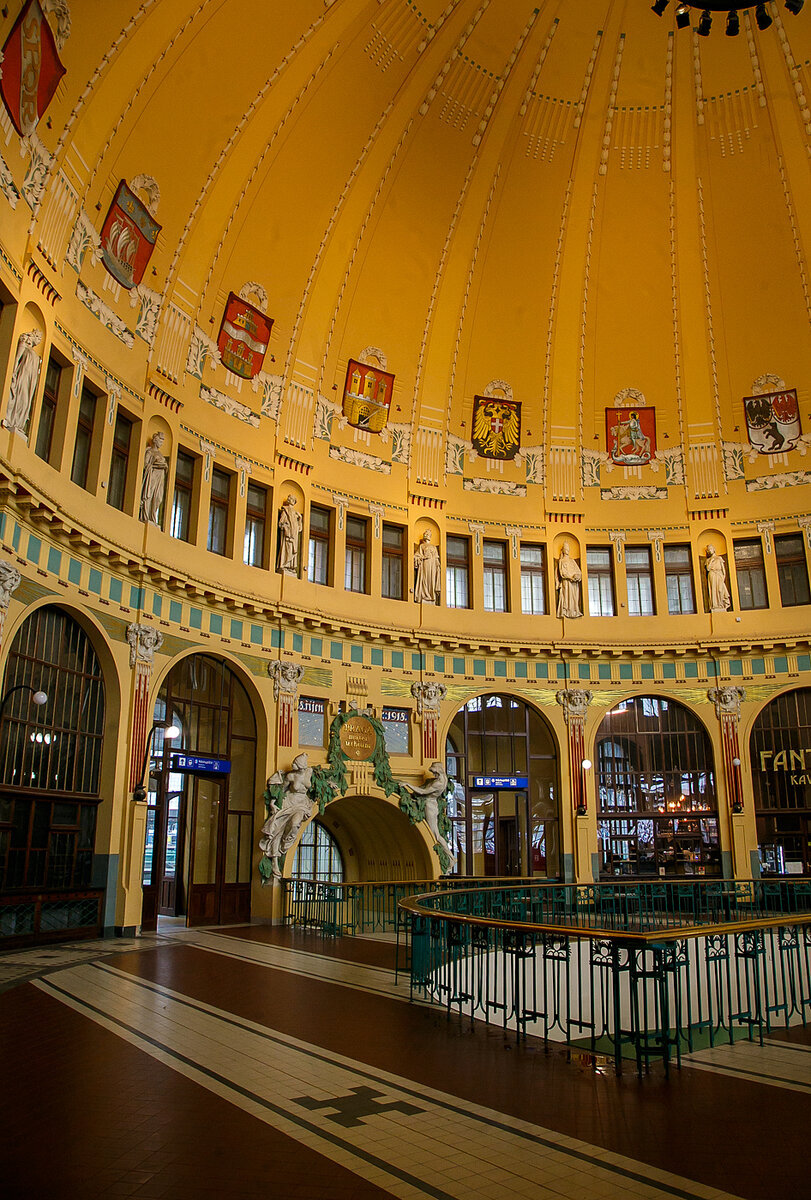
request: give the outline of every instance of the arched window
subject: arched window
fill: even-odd
[[[761,869],[764,874],[811,874],[811,710],[811,689],[796,689],[776,697],[765,706],[754,723],[750,740],[750,757]]]
[[[643,875],[700,875],[720,873],[716,799],[710,738],[700,722],[685,706],[666,698],[647,696],[625,700],[608,713],[599,727],[596,750],[597,770],[598,830],[604,876]]]
[[[308,824],[303,833],[296,852],[291,878],[337,883],[344,882],[344,867],[341,853],[336,841],[329,831],[319,820],[315,819]]]
[[[557,749],[553,734],[543,718],[518,697],[497,693],[471,698],[455,716],[446,740],[446,769],[454,787],[446,808],[453,828],[449,840],[457,856],[457,873],[470,875],[559,876],[561,870],[558,813],[558,780]]]
[[[0,936],[56,936],[99,924],[101,891],[76,900],[52,895],[90,889],[91,881],[105,715],[105,691],[100,665],[89,639],[77,622],[56,607],[46,606],[36,611],[24,622],[11,645],[3,681],[3,704],[0,728],[0,893],[15,894],[14,916],[9,906],[0,907]],[[32,702],[35,690],[47,693],[47,701],[39,707]],[[25,891],[37,893],[29,903],[23,903]]]

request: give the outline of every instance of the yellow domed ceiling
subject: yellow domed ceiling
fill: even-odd
[[[3,111],[3,246],[19,273],[30,258],[61,298],[57,319],[104,368],[139,394],[166,395],[189,428],[270,465],[281,449],[293,459],[326,461],[347,489],[374,496],[382,474],[410,489],[445,488],[461,507],[465,491],[529,498],[536,508],[583,506],[584,498],[651,500],[651,514],[676,486],[691,503],[791,473],[805,483],[805,434],[811,433],[808,251],[811,246],[810,16],[771,3],[772,26],[762,32],[746,9],[738,38],[725,37],[720,15],[709,38],[676,28],[673,4],[658,18],[645,0],[402,0],[141,0],[39,0],[56,41],[40,63],[40,83],[62,63],[66,73],[21,140]],[[776,455],[758,452],[748,437],[743,398],[797,389],[800,426]],[[40,6],[11,4],[2,26],[8,36]],[[223,357],[223,320],[230,322],[242,360]],[[375,418],[359,403],[382,387]],[[137,234],[116,220],[129,203]],[[639,421],[641,441],[634,443],[628,419]]]

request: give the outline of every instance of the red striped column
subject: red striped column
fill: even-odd
[[[446,685],[432,681],[415,681],[411,687],[411,693],[417,704],[417,718],[422,722],[423,732],[423,756],[425,761],[431,762],[438,758],[438,731],[441,703],[447,695]]]
[[[268,663],[268,674],[272,678],[274,699],[278,704],[278,746],[283,747],[293,746],[294,720],[299,684],[305,669],[303,665],[282,659]]]
[[[585,752],[584,726],[588,707],[592,699],[592,692],[586,689],[574,688],[560,689],[556,694],[556,701],[563,709],[568,729],[568,740],[570,791],[573,810],[577,816],[585,816],[588,810],[584,768]]]
[[[707,696],[714,705],[721,727],[724,775],[729,802],[732,813],[740,813],[744,810],[739,737],[740,704],[746,697],[746,692],[744,688],[732,686],[708,689]]]
[[[141,781],[140,776],[147,739],[151,723],[149,700],[150,685],[155,653],[163,644],[163,634],[152,627],[133,623],[127,627],[127,640],[130,647],[130,667],[135,671],[130,760],[130,776],[129,789],[131,793]]]

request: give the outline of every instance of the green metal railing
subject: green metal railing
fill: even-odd
[[[530,1034],[596,1055],[610,1055],[619,1074],[626,1056],[635,1059],[640,1074],[658,1061],[666,1070],[686,1052],[742,1038],[761,1040],[772,1027],[811,1020],[811,883],[807,881],[731,881],[586,885],[514,884],[443,891],[403,898],[401,902],[409,937],[411,995],[474,1019],[496,1020],[522,1037]]]
[[[440,889],[444,892],[457,889],[500,887],[518,882],[515,878],[487,879],[452,877],[435,880],[338,883],[289,879],[283,879],[284,918],[286,923],[314,928],[326,936],[354,935],[395,932],[401,919],[400,900]]]

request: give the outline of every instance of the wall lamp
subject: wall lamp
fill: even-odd
[[[147,791],[146,781],[153,740],[156,730],[162,730],[164,734],[164,739],[169,740],[179,736],[181,729],[176,725],[164,720],[159,720],[154,722],[147,738],[142,769],[140,775],[140,781],[136,786],[132,794],[133,801],[137,803],[146,803]]]
[[[5,694],[0,702],[0,722],[3,719],[9,702],[12,696],[17,692],[26,690],[31,693],[31,701],[37,706],[41,706],[47,703],[48,697],[44,691],[40,690],[35,690],[31,685],[25,684],[19,684],[10,688]]]
[[[589,771],[592,767],[592,761],[588,758],[581,759],[581,793],[580,802],[577,807],[576,812],[576,816],[587,816],[586,792],[585,773]]]
[[[732,38],[740,33],[740,10],[754,10],[755,20],[760,31],[768,29],[774,21],[765,0],[752,0],[748,3],[742,3],[738,0],[679,0],[676,9],[676,25],[680,30],[691,26],[691,9],[700,10],[697,32],[700,36],[708,36],[712,27],[713,13],[726,13],[725,33]],[[802,11],[805,0],[784,0],[785,9],[794,16]],[[655,0],[650,9],[658,16],[662,16],[669,5],[669,0]]]

